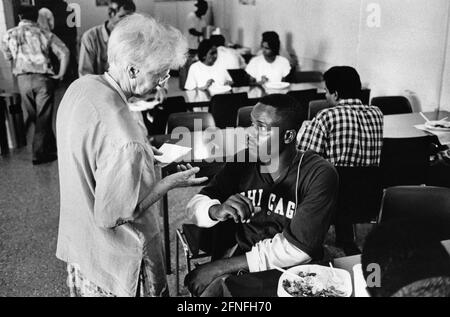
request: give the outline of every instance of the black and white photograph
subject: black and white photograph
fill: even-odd
[[[450,297],[450,2],[446,0],[173,0],[0,0],[0,297],[138,297],[167,299],[167,311],[209,314],[215,312],[277,312],[280,298],[297,305],[297,298],[329,298]]]

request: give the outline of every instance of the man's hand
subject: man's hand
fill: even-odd
[[[200,296],[211,283],[217,278],[227,273],[227,266],[226,261],[221,260],[210,263],[204,264],[188,274],[185,279],[185,285],[194,296]]]
[[[210,88],[214,83],[215,81],[213,79],[209,79],[204,87],[200,88],[200,90],[206,90]]]
[[[269,80],[266,76],[262,76],[261,80],[260,80],[259,84],[262,85],[266,84]]]
[[[252,201],[246,197],[239,194],[232,196],[223,204],[221,205],[212,206],[209,211],[209,215],[212,220],[223,222],[229,219],[233,219],[237,223],[249,223],[251,218],[257,213],[261,212],[261,207],[254,207]]]

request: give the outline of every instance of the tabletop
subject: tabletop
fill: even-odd
[[[430,134],[426,132],[415,128],[416,125],[424,124],[424,118],[418,113],[412,113],[408,114],[392,115],[385,116],[384,129],[384,138],[411,138],[425,136]],[[446,111],[436,111],[432,112],[427,112],[423,114],[430,120],[439,120],[449,116],[450,119],[450,112]]]
[[[249,99],[258,99],[268,94],[279,93],[287,94],[290,91],[295,91],[313,89],[317,89],[319,93],[323,91],[325,86],[323,82],[319,83],[307,83],[291,84],[288,88],[280,90],[266,89],[260,86],[242,87],[234,88],[228,93],[247,93]],[[183,96],[185,99],[186,103],[195,104],[202,106],[210,102],[213,95],[208,91],[197,90],[185,91],[171,91],[169,90],[168,97]]]
[[[227,129],[209,129],[203,132],[202,131],[190,132],[186,130],[180,130],[169,135],[162,135],[150,137],[152,144],[158,147],[165,143],[170,143],[192,148],[192,152],[181,159],[185,162],[222,162],[233,159],[236,154],[242,152],[246,147],[246,142],[245,129],[241,128],[231,128]],[[391,115],[385,116],[384,138],[411,138],[429,135],[430,133],[420,130],[413,126],[423,123],[423,119],[419,113],[411,113],[413,114]],[[450,117],[450,113],[446,111],[428,112],[424,114],[431,120],[444,118],[448,116]]]

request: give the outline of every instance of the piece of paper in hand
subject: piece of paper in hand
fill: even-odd
[[[177,145],[171,144],[166,143],[158,150],[164,154],[161,156],[155,156],[155,160],[161,163],[166,164],[170,164],[174,162],[188,154],[192,149],[190,148]]]

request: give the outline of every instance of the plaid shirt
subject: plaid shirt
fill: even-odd
[[[25,20],[20,22],[18,26],[9,30],[5,35],[2,42],[2,50],[6,59],[13,62],[13,71],[14,75],[18,75],[30,73],[35,74],[55,75],[50,58],[50,50],[61,60],[70,53],[66,46],[57,36],[50,32],[41,29],[38,24],[30,21]]]
[[[351,167],[379,166],[380,162],[381,151],[383,143],[383,138],[384,118],[382,112],[376,107],[363,105],[359,99],[349,99],[345,100],[341,100],[337,106],[321,111],[318,115],[306,128],[304,132],[299,139],[299,146],[302,151],[310,150],[315,151],[336,166]]]

